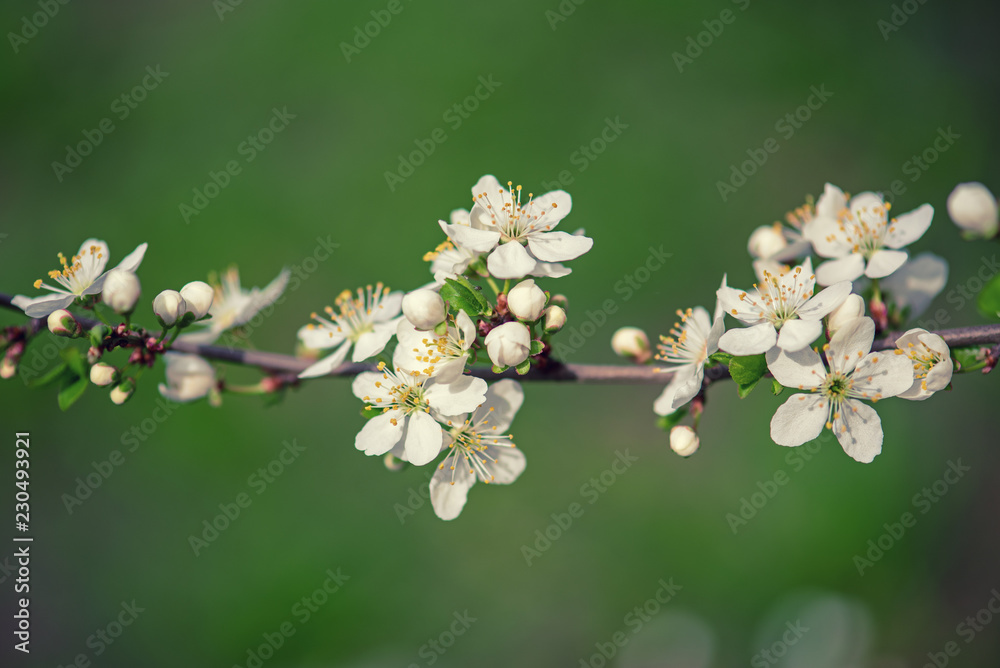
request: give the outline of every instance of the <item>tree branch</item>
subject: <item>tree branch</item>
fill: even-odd
[[[568,382],[588,384],[623,385],[643,384],[664,385],[671,380],[673,373],[659,371],[656,367],[645,365],[612,365],[570,364],[553,361],[546,365],[534,367],[525,375],[519,377],[512,369],[498,375],[488,368],[474,368],[469,371],[472,375],[489,380],[504,378],[535,381]],[[196,344],[179,340],[173,343],[170,350],[199,355],[207,359],[255,367],[271,372],[297,374],[306,369],[313,361],[282,354],[227,347]],[[1000,343],[1000,323],[936,331],[951,348],[981,345],[988,348]],[[349,377],[374,368],[371,364],[353,363],[344,365],[330,373],[328,377]],[[893,347],[896,340],[902,333],[892,332],[874,342],[872,350],[884,350]],[[710,381],[720,380],[728,377],[728,370],[723,367],[713,367],[706,372]],[[12,305],[10,296],[0,293],[0,306],[22,313],[20,308]],[[95,326],[99,321],[76,317],[84,327]],[[44,321],[35,319],[32,323],[32,327],[45,328]]]

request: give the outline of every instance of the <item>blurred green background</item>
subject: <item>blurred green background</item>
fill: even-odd
[[[237,262],[246,285],[264,285],[285,265],[309,269],[306,280],[253,333],[258,349],[291,352],[297,328],[342,290],[378,280],[406,290],[430,280],[421,255],[442,239],[436,220],[469,203],[469,188],[485,172],[541,193],[566,169],[575,206],[563,228],[584,227],[596,244],[568,277],[544,284],[570,298],[570,325],[580,325],[609,298],[620,307],[570,360],[611,363],[610,334],[626,323],[664,334],[677,308],[711,303],[722,272],[738,287],[753,281],[745,239],[833,181],[850,192],[907,184],[895,211],[934,204],[936,221],[913,250],[933,250],[951,261],[949,285],[935,303],[954,326],[981,322],[973,306],[954,298],[994,248],[961,242],[943,207],[955,183],[977,179],[998,190],[996,4],[983,2],[897,5],[900,29],[882,34],[895,9],[891,3],[621,2],[400,3],[372,2],[302,3],[71,3],[34,18],[45,4],[18,0],[0,8],[8,44],[0,59],[2,92],[0,291],[31,294],[31,284],[90,235],[109,241],[113,264],[143,240],[151,246],[139,273],[147,298]],[[146,374],[133,401],[118,409],[96,388],[64,415],[51,392],[27,392],[18,378],[0,384],[5,481],[12,480],[14,431],[32,433],[33,654],[11,658],[9,665],[70,665],[81,653],[96,666],[255,665],[249,656],[287,621],[295,631],[264,663],[268,666],[601,666],[616,631],[628,637],[607,666],[921,666],[953,640],[962,651],[953,666],[998,665],[1000,625],[987,625],[967,644],[955,626],[984,607],[1000,584],[995,437],[996,379],[973,374],[924,405],[892,400],[878,405],[887,434],[882,455],[871,465],[857,464],[829,441],[804,466],[768,439],[768,422],[778,402],[761,391],[741,403],[730,385],[712,388],[698,455],[685,461],[671,453],[650,409],[659,388],[526,384],[527,400],[512,429],[530,465],[512,488],[475,487],[460,519],[445,524],[425,505],[401,522],[396,507],[427,484],[424,469],[394,474],[353,449],[360,405],[343,379],[309,383],[274,407],[253,398],[228,397],[220,410],[200,403],[157,413],[159,369]],[[918,523],[861,577],[852,560],[906,511],[917,512]],[[242,491],[253,503],[197,557],[187,540]],[[725,518],[780,469],[790,480],[735,536]],[[725,202],[716,185],[771,136],[781,147]],[[68,513],[62,498],[117,449],[125,459],[83,505]],[[307,449],[259,496],[247,480],[292,438]],[[586,511],[529,567],[521,551],[575,501]],[[187,224],[179,209],[232,159],[242,170]],[[660,245],[673,257],[626,301],[613,287]],[[439,127],[447,137],[412,175],[390,189],[385,175]],[[972,470],[922,515],[912,499],[960,458]],[[625,449],[639,460],[591,506],[580,491]],[[60,181],[52,166],[106,118],[115,129]],[[760,656],[807,610],[819,620],[778,664]],[[248,163],[239,145],[268,124],[275,107],[296,116]],[[656,594],[660,578],[683,586],[671,602],[637,629],[625,617]],[[807,100],[813,85],[833,94],[790,138],[775,125]],[[328,568],[351,578],[304,622],[292,609],[324,584]],[[87,639],[133,600],[145,611],[110,645]],[[905,166],[948,127],[961,136],[926,171]],[[500,83],[459,126],[446,111],[476,92],[480,77]],[[168,74],[122,119],[120,99],[157,67]],[[576,152],[599,136],[609,118],[628,125],[593,161]],[[430,647],[465,610],[477,620],[442,655]],[[374,16],[392,19],[357,53],[343,50]],[[704,48],[679,70],[675,56],[700,34]],[[325,263],[312,263],[319,238],[340,245]],[[13,610],[13,577],[3,570],[4,610]],[[123,440],[134,426],[147,436],[132,453]],[[16,313],[3,312],[0,325],[24,322]]]

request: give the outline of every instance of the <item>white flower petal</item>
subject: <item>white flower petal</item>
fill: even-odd
[[[531,233],[528,237],[528,245],[533,255],[540,260],[550,262],[559,262],[571,260],[577,258],[590,250],[593,245],[593,238],[558,231],[554,232]]]
[[[874,337],[874,321],[867,317],[860,317],[846,323],[835,333],[829,343],[827,358],[831,370],[845,374],[850,373],[861,359],[870,352]]]
[[[818,255],[829,258],[842,258],[852,253],[852,245],[847,241],[836,217],[817,217],[805,224],[803,228],[803,234],[810,242]]]
[[[34,318],[45,318],[53,312],[60,309],[66,308],[76,300],[76,295],[53,294],[42,297],[34,298],[30,298],[20,295],[13,298],[12,303],[22,309],[27,316]]]
[[[352,381],[352,392],[359,399],[373,405],[378,405],[376,399],[380,398],[384,399],[382,403],[387,403],[390,398],[389,389],[385,384],[385,380],[381,372],[370,371],[358,374]]]
[[[825,183],[824,192],[818,199],[816,203],[816,215],[836,219],[840,213],[847,207],[848,201],[842,189],[830,183]]]
[[[529,215],[535,215],[541,218],[539,224],[546,229],[552,229],[571,212],[572,204],[572,198],[566,191],[558,190],[547,193],[532,199]]]
[[[397,317],[400,313],[404,296],[404,291],[394,291],[384,296],[379,302],[379,306],[372,315],[372,319],[374,323],[387,322]]]
[[[673,397],[672,408],[675,410],[680,408],[692,400],[702,389],[704,377],[704,368],[701,364],[693,368],[693,373],[683,383],[679,383]]]
[[[143,260],[148,247],[148,243],[142,243],[122,260],[116,267],[127,271],[135,273]]]
[[[320,360],[309,367],[299,374],[298,378],[308,378],[326,375],[343,364],[351,345],[351,341],[345,341],[334,353]]]
[[[844,451],[855,460],[864,463],[869,463],[880,453],[883,440],[883,433],[879,416],[873,408],[859,401],[848,399],[842,406],[839,417],[833,420],[833,429]]]
[[[675,412],[674,404],[674,400],[678,390],[686,384],[690,377],[690,373],[684,373],[680,370],[678,370],[655,401],[653,405],[654,414],[664,416],[669,415]]]
[[[862,358],[858,363],[852,374],[853,390],[864,394],[865,399],[871,398],[880,399],[895,396],[906,391],[911,387],[913,380],[913,371],[910,359],[904,354],[895,354],[895,351],[882,351],[871,353]]]
[[[506,432],[510,427],[516,414],[524,402],[524,393],[520,383],[512,379],[503,379],[490,386],[486,394],[485,402],[476,412],[477,419],[493,410],[488,419],[490,427],[495,427],[497,433]]]
[[[954,365],[951,358],[947,357],[933,366],[927,375],[925,380],[927,392],[937,392],[945,389],[951,382],[954,371]]]
[[[489,272],[496,278],[511,279],[524,277],[534,270],[536,262],[519,242],[509,242],[501,245],[489,255],[487,263]]]
[[[361,362],[381,352],[389,341],[395,334],[399,324],[399,319],[386,322],[374,323],[373,330],[358,337],[354,347],[352,358],[353,362]]]
[[[530,274],[530,276],[548,278],[558,278],[563,277],[572,273],[571,269],[559,263],[547,262],[537,262],[535,267]]]
[[[440,226],[444,232],[456,245],[477,253],[488,252],[495,248],[500,239],[500,233],[494,231],[477,229],[460,225],[452,225],[439,220]]]
[[[785,322],[779,330],[776,346],[788,352],[795,352],[807,347],[820,336],[823,330],[822,323],[818,320],[810,320],[794,319]]]
[[[343,333],[327,326],[312,324],[307,324],[299,329],[297,333],[297,338],[301,341],[303,345],[310,349],[319,350],[330,348],[340,344],[346,339]]]
[[[463,341],[463,349],[468,350],[475,341],[477,336],[477,329],[475,324],[465,311],[459,311],[456,321],[456,325]]]
[[[758,297],[756,293],[749,293],[732,287],[722,286],[716,291],[717,301],[722,306],[725,313],[734,317],[745,324],[756,325],[762,322],[761,308],[752,304]],[[739,297],[744,294],[743,300]]]
[[[888,276],[904,265],[908,257],[907,251],[887,250],[877,250],[868,261],[864,274],[870,278],[882,278]]]
[[[816,270],[817,281],[821,285],[831,285],[843,281],[852,281],[865,274],[865,259],[860,253],[852,253],[839,259],[825,261]]]
[[[445,384],[433,380],[427,382],[425,395],[432,409],[437,413],[443,416],[450,417],[463,413],[471,412],[485,401],[487,386],[486,380],[469,376],[463,376],[454,382]]]
[[[927,203],[914,210],[900,216],[890,223],[889,230],[885,238],[885,245],[894,249],[899,249],[912,243],[922,237],[929,227],[932,221],[934,211],[932,206]]]
[[[753,327],[733,329],[726,331],[719,340],[719,347],[722,351],[739,356],[744,356],[764,353],[775,345],[777,340],[777,332],[773,324],[769,322],[764,322]]]
[[[410,415],[406,422],[405,445],[405,452],[408,460],[411,464],[419,466],[429,463],[439,454],[443,445],[444,435],[439,423],[426,413],[418,411]]]
[[[947,261],[929,252],[925,252],[911,259],[902,267],[882,281],[882,288],[900,308],[909,308],[908,317],[913,318],[918,317],[925,312],[931,302],[943,289],[947,283],[949,271]]]
[[[801,445],[818,437],[822,430],[828,416],[828,408],[818,406],[824,400],[820,394],[804,394],[800,393],[792,396],[776,410],[770,424],[770,432],[772,440],[779,445],[792,447]]]
[[[832,312],[846,300],[852,289],[852,284],[849,280],[834,284],[816,294],[797,310],[798,317],[807,320],[818,320]]]
[[[396,409],[368,420],[355,439],[355,447],[367,455],[383,455],[391,450],[402,437],[406,420],[401,411]]]
[[[443,469],[439,468],[434,474],[429,484],[430,499],[435,513],[440,519],[449,521],[458,517],[466,503],[469,490],[476,480],[475,476],[470,472],[462,457],[455,459],[448,459],[449,465],[445,465]],[[455,471],[449,469],[452,462],[455,466]]]
[[[784,351],[776,347],[768,351],[765,355],[766,362],[769,370],[776,380],[784,386],[793,388],[810,389],[819,387],[826,375],[826,370],[822,363],[820,356],[812,349],[806,348],[793,352]]]

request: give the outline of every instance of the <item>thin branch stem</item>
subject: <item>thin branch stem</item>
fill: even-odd
[[[568,382],[585,384],[630,385],[641,384],[664,385],[671,380],[673,373],[659,371],[656,367],[645,365],[617,366],[613,365],[573,364],[552,361],[544,366],[533,367],[526,375],[520,376],[512,369],[502,374],[497,374],[487,367],[470,369],[472,375],[490,380],[505,378],[533,381]],[[269,372],[296,374],[306,369],[313,361],[277,353],[198,344],[178,339],[170,348],[174,351],[198,355],[217,361],[256,367]],[[1000,344],[1000,323],[936,331],[951,348],[978,346],[992,348]],[[344,364],[328,375],[332,377],[350,377],[364,371],[373,370],[375,366],[362,363]],[[882,350],[894,347],[895,341],[902,333],[892,332],[873,342],[873,350]],[[709,382],[728,378],[728,370],[723,367],[712,367],[706,373]],[[19,312],[19,308],[11,304],[9,295],[0,293],[0,306]],[[34,321],[31,326],[36,329],[45,327],[44,321]],[[86,327],[97,323],[78,317],[79,321]]]

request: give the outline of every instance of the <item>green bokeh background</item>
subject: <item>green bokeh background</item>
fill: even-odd
[[[744,241],[755,226],[772,222],[832,181],[853,193],[905,181],[897,212],[930,202],[936,221],[914,250],[934,250],[952,262],[948,287],[936,302],[953,326],[981,322],[974,306],[957,297],[994,248],[960,241],[944,210],[945,198],[958,181],[998,183],[996,4],[928,2],[885,40],[877,22],[894,13],[890,2],[795,3],[584,2],[554,28],[545,14],[558,3],[410,3],[348,63],[341,48],[386,2],[243,3],[223,15],[207,0],[156,6],[124,2],[68,3],[26,43],[0,54],[2,94],[0,291],[31,293],[31,283],[91,235],[108,240],[114,263],[143,240],[151,246],[139,274],[147,297],[237,263],[247,285],[264,285],[285,265],[315,269],[253,333],[260,350],[292,351],[296,328],[343,289],[380,280],[406,290],[430,279],[421,256],[442,238],[435,221],[469,202],[469,187],[485,172],[538,192],[568,169],[575,206],[564,227],[584,227],[596,244],[567,277],[544,285],[570,296],[570,325],[580,325],[612,298],[619,308],[571,360],[612,363],[609,336],[623,324],[665,333],[677,308],[711,303],[722,272],[738,287],[753,281]],[[782,635],[781,602],[806,590],[843,598],[870,620],[866,666],[916,666],[956,638],[963,649],[954,666],[997,666],[1000,627],[989,626],[966,646],[955,625],[984,606],[1000,582],[995,445],[996,380],[976,374],[925,404],[889,400],[879,406],[886,433],[883,455],[860,466],[829,442],[798,472],[767,433],[777,401],[761,392],[741,403],[729,385],[712,388],[699,455],[685,461],[671,453],[650,409],[659,388],[526,384],[527,401],[512,429],[530,464],[513,488],[476,487],[457,522],[438,521],[427,504],[401,522],[394,507],[426,483],[425,470],[393,474],[353,449],[360,408],[345,380],[311,382],[274,407],[253,398],[228,397],[220,410],[199,402],[156,421],[158,369],[146,374],[133,401],[118,409],[94,388],[69,413],[59,413],[53,392],[28,392],[17,378],[0,385],[5,507],[11,510],[14,431],[32,435],[33,654],[12,656],[10,665],[68,665],[82,652],[100,666],[247,665],[247,651],[288,620],[297,630],[264,666],[430,666],[420,647],[446,630],[457,610],[478,619],[435,664],[446,666],[577,666],[620,629],[629,630],[629,644],[609,665],[694,665],[637,662],[627,654],[668,637],[673,611],[697,618],[712,634],[713,666],[743,665]],[[852,560],[958,457],[973,469],[861,578]],[[286,107],[296,118],[188,225],[178,211],[268,121],[274,108]],[[68,514],[61,497],[145,423],[156,427],[84,504]],[[249,490],[254,503],[197,558],[187,541],[219,508]],[[735,536],[724,518],[780,469],[790,482]],[[633,635],[622,618],[654,594],[662,577],[684,587],[655,622]],[[716,184],[770,136],[781,148],[725,202]],[[583,500],[586,512],[529,567],[521,553],[569,504]],[[58,181],[51,165],[108,116],[116,127],[78,167]],[[147,610],[98,658],[86,639],[133,599]],[[384,174],[440,126],[448,136],[410,177],[390,191]],[[338,568],[351,578],[306,624],[297,624],[290,610]],[[288,438],[307,448],[260,496],[248,487],[247,476],[274,459]],[[579,490],[625,450],[640,459],[591,506]],[[157,64],[170,75],[121,121],[110,105]],[[725,9],[736,18],[680,73],[673,56]],[[834,95],[788,139],[774,125],[822,84]],[[661,245],[673,256],[627,300],[614,287]],[[501,84],[458,129],[441,115],[475,91],[481,75]],[[583,171],[572,155],[618,117],[629,127]],[[926,171],[903,170],[949,126],[961,137]],[[18,0],[0,8],[0,28],[17,33],[39,4]],[[834,624],[810,632],[842,646],[862,642]],[[320,237],[340,245],[327,262],[309,263]],[[4,610],[13,610],[12,577],[3,578]],[[15,313],[3,313],[0,324],[24,322]]]

